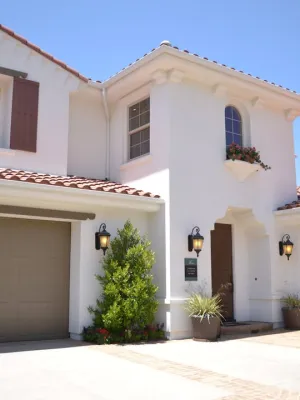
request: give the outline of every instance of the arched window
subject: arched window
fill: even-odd
[[[241,116],[239,112],[235,107],[231,106],[227,106],[225,109],[225,120],[226,142],[226,147],[230,146],[233,142],[241,146],[243,145],[242,130],[242,120]]]

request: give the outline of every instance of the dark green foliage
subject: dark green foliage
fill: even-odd
[[[165,340],[165,333],[163,330],[163,324],[154,326],[152,325],[147,327],[142,330],[128,330],[116,332],[110,332],[103,328],[96,328],[92,326],[87,328],[84,328],[83,333],[83,337],[85,341],[97,344],[103,344],[118,343],[116,344],[128,343],[143,342],[152,341]]]
[[[93,315],[94,326],[104,328],[119,337],[121,332],[131,332],[135,330],[142,329],[153,322],[158,303],[155,297],[158,288],[151,282],[153,278],[151,271],[154,261],[154,254],[150,248],[150,242],[140,236],[137,230],[133,226],[130,221],[126,221],[123,229],[119,230],[116,238],[112,241],[103,263],[104,275],[97,275],[96,277],[102,286],[102,295],[97,301],[96,307],[88,309]]]

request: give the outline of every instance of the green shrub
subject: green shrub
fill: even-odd
[[[281,299],[286,307],[291,308],[300,308],[300,298],[298,294],[288,294],[288,295],[284,297]]]
[[[117,236],[112,240],[111,245],[104,259],[103,265],[104,275],[95,276],[102,286],[102,294],[98,299],[95,307],[90,307],[89,310],[93,317],[94,326],[104,328],[119,336],[121,332],[125,332],[125,340],[131,340],[128,333],[138,329],[142,329],[153,322],[158,305],[155,295],[158,289],[152,282],[153,278],[151,271],[154,261],[154,254],[150,248],[150,242],[145,238],[140,236],[137,230],[133,226],[130,221],[126,221],[123,229],[119,230]]]
[[[221,309],[222,311],[221,300],[221,295],[217,294],[211,297],[201,293],[192,293],[190,297],[186,300],[184,308],[188,313],[190,317],[198,317],[202,320],[204,318],[215,317],[222,318]]]

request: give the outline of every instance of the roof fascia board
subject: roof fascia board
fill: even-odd
[[[164,200],[160,198],[156,198],[144,197],[132,195],[98,191],[100,192],[82,189],[77,189],[57,186],[53,186],[24,182],[0,180],[0,185],[1,191],[0,200],[1,202],[2,196],[25,198],[25,197],[47,201],[60,201],[63,203],[71,203],[89,205],[98,208],[102,206],[122,208],[128,208],[141,210],[149,212],[153,212],[158,211]]]
[[[193,55],[173,48],[168,46],[161,46],[126,68],[102,83],[89,81],[89,85],[100,88],[105,87],[108,89],[119,81],[151,61],[155,59],[162,54],[167,54],[193,64],[201,66],[206,69],[213,71],[236,81],[238,85],[248,89],[254,89],[257,93],[266,97],[270,97],[278,101],[288,103],[289,105],[300,109],[300,96],[285,89],[274,86],[270,83],[265,82],[256,78],[243,73],[218,64]]]
[[[55,58],[55,57],[40,48],[26,39],[16,33],[10,29],[0,24],[0,32],[1,32],[8,37],[29,48],[36,53],[41,56],[52,62],[63,70],[67,72],[74,77],[86,83],[90,80],[81,74],[77,71],[60,60]]]

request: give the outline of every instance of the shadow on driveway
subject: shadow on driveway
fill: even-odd
[[[6,343],[0,343],[0,354],[7,353],[24,352],[28,351],[43,350],[62,349],[78,347],[87,346],[90,344],[84,342],[70,339],[57,339],[55,340],[31,341],[14,342]]]

